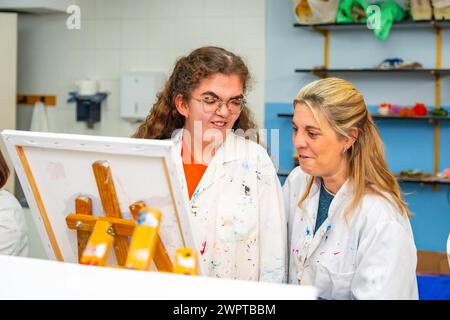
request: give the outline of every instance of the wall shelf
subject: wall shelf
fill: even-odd
[[[342,24],[331,23],[308,25],[303,25],[295,22],[294,27],[314,30],[315,29],[330,31],[335,30],[363,30],[372,31],[368,28],[366,23],[340,23]],[[450,21],[428,20],[424,20],[422,21],[406,21],[398,22],[393,24],[393,29],[413,29],[436,28],[450,28]]]
[[[442,68],[442,40],[443,29],[450,28],[450,21],[426,20],[428,21],[405,21],[393,24],[393,29],[401,28],[406,29],[430,28],[436,33],[436,57],[435,68],[405,69],[400,68],[394,69],[362,68],[329,68],[329,54],[330,30],[370,30],[365,23],[333,24],[326,24],[306,25],[294,24],[295,27],[302,28],[307,28],[321,34],[324,38],[323,55],[323,65],[308,69],[303,69],[299,68],[294,71],[297,73],[311,73],[321,78],[326,78],[331,73],[338,73],[350,75],[366,74],[371,75],[396,75],[407,76],[414,75],[433,76],[435,81],[435,108],[441,108],[441,78],[450,75],[450,69]],[[431,118],[423,117],[422,119],[427,120],[434,125],[434,174],[439,173],[439,152],[440,130],[441,120],[447,120],[447,117],[435,117]],[[292,117],[292,114],[279,114],[278,117]],[[433,182],[435,191],[438,191],[437,182]],[[404,119],[413,120],[419,119],[410,117]],[[388,119],[374,116],[375,119]],[[401,119],[396,117],[391,119]],[[414,182],[425,183],[421,181]]]
[[[412,183],[429,184],[434,185],[439,184],[450,185],[450,179],[441,179],[437,178],[431,179],[411,178],[397,177],[398,181],[402,183]]]
[[[421,121],[426,120],[430,122],[441,121],[450,121],[450,117],[446,116],[433,116],[413,117],[401,117],[393,115],[392,116],[388,116],[377,114],[372,114],[373,119],[390,120],[423,120]]]
[[[291,118],[293,117],[293,113],[279,113],[278,112],[277,117],[282,118]]]
[[[408,117],[390,116],[386,116],[378,114],[372,114],[372,117],[377,120],[381,119],[382,120],[419,120],[417,121],[423,120],[421,121],[426,120],[430,122],[446,121],[450,121],[450,117],[449,116],[443,117],[445,116],[433,116],[413,117]],[[293,113],[279,113],[278,112],[277,117],[282,118],[291,118],[293,117]]]
[[[312,73],[318,76],[325,76],[329,73],[341,73],[364,74],[366,73],[371,74],[379,74],[383,75],[394,74],[403,74],[408,75],[412,74],[419,75],[445,76],[450,76],[450,69],[399,69],[387,69],[365,68],[354,68],[330,69],[328,68],[324,69],[314,68],[312,69],[295,69],[295,73]]]

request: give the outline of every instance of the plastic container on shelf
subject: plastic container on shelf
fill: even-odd
[[[437,20],[450,20],[450,0],[432,0],[433,9],[434,17]]]
[[[294,13],[298,23],[308,25],[313,24],[330,23],[334,23],[336,20],[337,9],[340,1],[338,0],[292,0]]]
[[[413,20],[431,20],[433,15],[433,12],[430,0],[411,0],[410,3],[411,14],[413,18]]]

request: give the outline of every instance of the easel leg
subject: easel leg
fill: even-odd
[[[105,221],[97,221],[95,225],[94,229],[90,237],[85,250],[80,260],[80,263],[88,265],[105,266],[109,253],[112,244],[114,239],[110,231],[112,226],[109,222]]]
[[[122,218],[116,192],[113,181],[110,167],[108,161],[97,161],[92,165],[100,196],[103,208],[106,216],[109,217]],[[114,249],[117,261],[120,266],[125,266],[128,250],[128,238],[123,236],[114,236]]]
[[[76,198],[75,203],[75,213],[77,214],[92,215],[92,202],[90,198],[81,196]],[[86,231],[77,231],[78,256],[78,261],[80,262],[84,251],[88,242],[90,236],[90,232]],[[78,221],[77,223],[81,223],[83,222]]]
[[[146,208],[141,209],[139,215],[135,229],[132,236],[127,259],[125,267],[127,268],[139,270],[149,270],[152,261],[154,257],[156,241],[158,236],[158,231],[161,219],[161,214],[159,210]]]
[[[173,273],[188,275],[198,275],[198,260],[195,251],[189,248],[181,248],[176,251],[175,256],[175,264],[173,269]]]
[[[154,261],[158,271],[167,272],[172,272],[173,268],[173,265],[169,257],[160,237],[158,232],[155,246],[154,255]],[[129,208],[133,218],[137,221],[138,216],[140,211],[146,206],[146,202],[140,201],[132,204]]]

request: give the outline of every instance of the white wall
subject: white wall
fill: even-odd
[[[57,108],[49,108],[50,131],[119,136],[130,136],[137,126],[119,119],[119,81],[121,73],[134,69],[153,69],[170,71],[176,59],[197,47],[207,45],[221,46],[243,56],[250,68],[256,81],[249,96],[249,101],[258,124],[262,126],[263,120],[265,61],[265,1],[259,0],[77,0],[81,8],[82,23],[80,31],[66,29],[67,15],[21,15],[19,22],[19,59],[18,92],[23,93],[33,93],[57,95]],[[75,89],[74,81],[84,77],[90,77],[101,80],[102,89],[111,91],[102,114],[102,122],[96,124],[94,129],[87,129],[85,123],[75,121],[75,105],[66,103],[68,92]],[[20,106],[18,123],[24,130],[29,124],[31,112],[29,107]]]
[[[17,15],[12,13],[0,13],[0,116],[0,131],[7,129],[15,129],[16,123],[16,95],[17,39]],[[13,192],[14,188],[14,175],[13,172],[5,187],[8,191]],[[0,148],[10,167],[12,172],[12,167],[13,168],[9,159],[2,141],[0,141]]]

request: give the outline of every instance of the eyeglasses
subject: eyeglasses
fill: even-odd
[[[226,105],[228,110],[231,114],[239,114],[246,105],[246,100],[243,98],[233,98],[225,102],[219,98],[209,96],[205,96],[200,99],[192,97],[195,100],[202,103],[203,109],[204,112],[210,114],[216,113],[223,106],[221,105]]]

